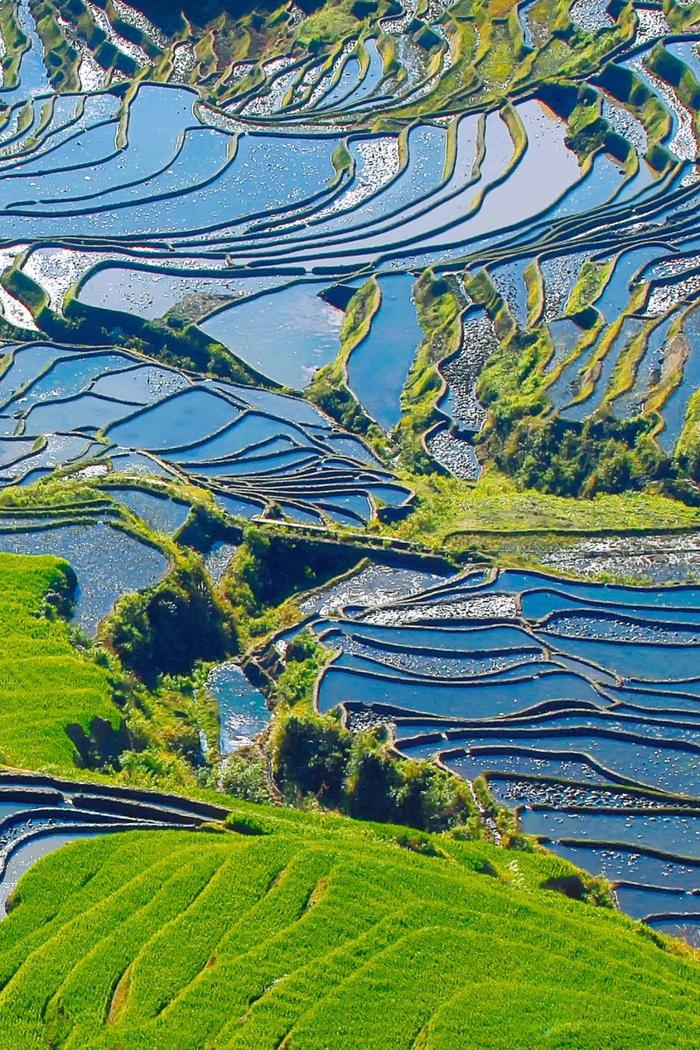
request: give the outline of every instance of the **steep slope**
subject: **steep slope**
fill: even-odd
[[[92,722],[97,716],[117,728],[120,720],[119,711],[110,698],[106,672],[75,649],[71,642],[68,625],[61,618],[47,618],[47,594],[60,600],[70,593],[70,568],[58,558],[0,554],[0,629],[2,633],[2,647],[0,651],[0,764],[42,769],[71,768],[77,752],[66,729],[74,725],[88,733]]]
[[[39,862],[21,882],[9,918],[0,925],[0,1048],[193,1048],[428,1048],[614,1048],[693,1047],[700,996],[697,965],[622,916],[541,888],[548,882],[583,888],[567,863],[550,856],[514,852],[446,837],[429,837],[333,817],[247,807],[228,820],[232,830],[217,835],[174,831],[129,832],[76,843]]]

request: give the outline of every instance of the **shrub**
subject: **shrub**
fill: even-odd
[[[225,587],[233,603],[249,615],[259,615],[266,606],[277,605],[295,593],[312,588],[353,566],[359,560],[356,552],[334,544],[320,544],[249,526],[244,532],[243,543],[237,552],[232,567],[232,571],[225,581]]]
[[[426,835],[414,832],[407,831],[396,836],[394,840],[396,844],[405,849],[427,856],[442,856],[441,852],[437,849],[431,839]]]
[[[345,776],[351,748],[351,735],[332,716],[298,715],[293,713],[278,719],[273,730],[272,743],[274,770],[287,794],[314,795],[328,805],[337,806],[343,802]]]
[[[271,833],[272,829],[271,825],[262,819],[248,815],[232,813],[226,819],[225,826],[230,830],[242,835],[266,835]]]
[[[226,760],[221,783],[222,788],[226,793],[250,802],[260,803],[269,802],[270,798],[265,781],[265,774],[263,762],[260,757],[242,753],[236,753]]]
[[[191,670],[196,660],[219,661],[237,649],[237,638],[231,622],[230,612],[215,594],[199,558],[191,554],[160,583],[146,591],[123,596],[103,626],[103,638],[121,659],[124,665],[146,681],[152,681],[159,673],[184,674]]]
[[[284,718],[278,718],[273,733],[273,749],[275,773],[287,795],[314,796],[325,805],[335,806],[355,817],[380,822],[401,824],[432,831],[441,831],[467,822],[472,810],[471,798],[465,783],[429,761],[410,761],[399,758],[391,752],[381,731],[373,730],[353,735],[330,715],[320,717],[311,712],[300,716],[293,713]]]

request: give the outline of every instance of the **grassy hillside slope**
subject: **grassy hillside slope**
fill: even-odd
[[[2,637],[0,652],[0,764],[45,769],[69,768],[74,765],[75,749],[66,731],[67,725],[76,724],[88,731],[92,720],[97,716],[118,725],[120,713],[110,698],[106,672],[73,647],[66,621],[45,616],[47,593],[64,594],[68,588],[68,565],[57,558],[0,554],[0,630]]]
[[[416,510],[401,523],[381,526],[384,533],[438,547],[460,548],[480,535],[521,532],[599,533],[617,530],[647,532],[698,528],[700,521],[699,510],[655,492],[600,494],[589,500],[558,496],[518,487],[511,478],[490,467],[475,484],[436,475],[420,478],[405,476],[406,483],[417,490],[418,502]]]
[[[571,874],[574,868],[552,856],[507,851],[446,836],[415,840],[433,856],[406,848],[408,832],[337,818],[250,806],[240,811],[237,827],[265,833],[131,832],[75,843],[39,862],[20,882],[11,914],[0,926],[0,1048],[62,1047],[66,1050],[185,1050],[419,1048],[621,1050],[696,1046],[700,993],[699,966],[620,914],[540,888],[544,882]]]

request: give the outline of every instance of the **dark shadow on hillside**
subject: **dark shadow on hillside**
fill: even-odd
[[[256,12],[264,13],[276,10],[281,5],[273,0],[173,0],[132,0],[131,6],[140,10],[153,22],[169,32],[176,30],[181,24],[183,15],[196,25],[202,26],[224,13],[236,18]]]

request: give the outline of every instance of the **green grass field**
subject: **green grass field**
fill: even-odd
[[[61,769],[73,767],[76,750],[65,730],[68,725],[77,724],[87,731],[93,718],[100,717],[118,725],[119,713],[110,698],[106,672],[73,647],[67,623],[59,618],[47,618],[44,614],[46,593],[65,587],[66,565],[57,558],[0,554],[0,627],[3,643],[0,653],[0,764],[37,769]]]
[[[416,510],[401,523],[382,526],[385,534],[422,542],[430,546],[459,549],[483,536],[500,533],[511,535],[516,532],[598,533],[619,530],[646,532],[697,528],[700,518],[699,510],[655,492],[631,492],[610,495],[602,494],[588,500],[556,496],[530,489],[521,489],[509,478],[490,467],[475,485],[436,475],[426,478],[406,476],[406,483],[416,489],[419,500]]]
[[[114,1050],[225,1050],[328,1050],[376,1048],[492,1048],[496,1050],[634,1050],[696,1046],[700,968],[678,948],[668,950],[639,925],[610,910],[569,899],[540,885],[574,870],[553,856],[501,850],[444,836],[432,839],[437,855],[421,855],[397,844],[398,829],[251,805],[243,811],[264,822],[265,835],[134,831],[73,844],[39,862],[21,881],[13,909],[0,928],[0,1048],[7,1050],[39,1047]]]

